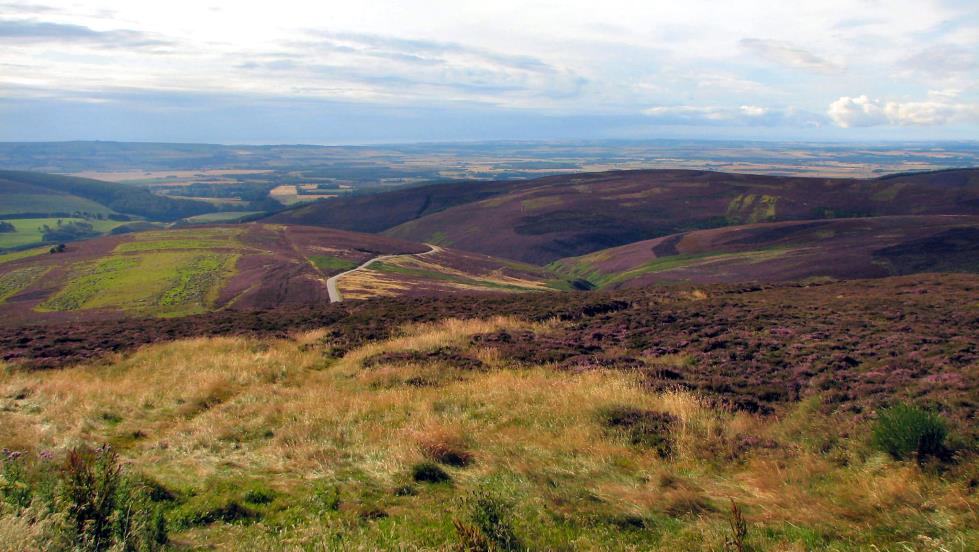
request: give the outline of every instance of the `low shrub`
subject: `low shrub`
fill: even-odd
[[[940,415],[926,411],[916,406],[903,404],[898,404],[892,407],[881,410],[872,431],[872,442],[875,447],[891,455],[894,459],[903,460],[916,456],[920,461],[929,456],[940,457],[946,452],[945,441],[948,432],[946,424]]]
[[[312,498],[312,502],[316,509],[321,513],[339,511],[341,504],[341,495],[339,486],[330,484],[320,483],[315,486]]]
[[[245,502],[258,505],[271,503],[275,499],[276,493],[270,489],[262,487],[254,487],[245,491],[244,495],[243,495]]]
[[[451,476],[437,464],[430,462],[422,462],[412,466],[411,471],[412,479],[417,482],[432,483],[444,483],[451,480]]]
[[[193,498],[173,511],[171,515],[171,520],[176,527],[185,528],[207,525],[217,522],[235,523],[254,519],[259,516],[254,511],[235,499],[226,497],[206,495]]]
[[[677,421],[676,417],[670,414],[639,409],[627,406],[611,406],[599,410],[598,415],[599,420],[609,433],[625,436],[632,445],[653,450],[662,458],[666,458],[672,454],[674,446],[671,430]]]

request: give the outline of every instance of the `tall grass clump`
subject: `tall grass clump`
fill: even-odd
[[[482,490],[476,490],[464,499],[465,509],[468,515],[468,520],[454,520],[454,525],[460,540],[460,548],[468,552],[488,552],[520,550],[524,548],[514,530],[511,523],[513,505],[495,494]]]
[[[948,432],[947,425],[940,415],[926,411],[916,406],[904,404],[898,404],[880,412],[872,431],[872,442],[875,447],[889,454],[898,461],[916,456],[919,460],[929,456],[938,457],[945,453],[945,439]]]

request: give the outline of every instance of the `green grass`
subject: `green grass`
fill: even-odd
[[[342,272],[356,267],[359,263],[347,259],[326,255],[312,255],[308,257],[311,263],[320,270],[326,272]]]
[[[438,245],[446,246],[451,245],[451,241],[446,233],[441,231],[436,231],[429,236],[425,241],[427,243]]]
[[[0,254],[0,265],[21,259],[49,253],[49,247],[39,247],[31,249]]]
[[[94,230],[102,233],[106,233],[125,223],[120,221],[74,218],[67,217],[63,218],[41,218],[19,219],[1,219],[14,225],[17,231],[10,233],[0,233],[0,249],[25,246],[43,242],[41,227],[45,224],[52,228],[56,227],[59,220],[64,224],[72,222],[84,222],[92,224]]]
[[[248,216],[261,213],[261,211],[235,211],[231,212],[220,212],[204,214],[190,217],[183,219],[184,222],[198,224],[225,222],[232,222]]]
[[[563,205],[564,201],[561,197],[542,197],[523,200],[520,203],[522,211],[534,211],[552,207],[557,207]]]
[[[143,255],[112,256],[95,262],[83,263],[76,267],[74,275],[65,287],[37,308],[42,311],[67,311],[102,308],[113,308],[127,311],[164,316],[179,316],[203,312],[214,302],[223,282],[234,272],[238,254],[189,251],[170,251]]]
[[[748,223],[755,223],[774,220],[776,213],[777,196],[748,194],[741,194],[736,197],[729,203],[727,211],[727,217],[728,221],[735,224]]]
[[[77,212],[111,214],[112,210],[96,202],[73,195],[53,193],[49,194],[3,193],[0,197],[0,215],[26,213],[73,213]]]
[[[241,228],[225,228],[190,229],[168,230],[144,232],[133,234],[133,241],[120,244],[116,249],[116,253],[203,249],[240,249],[246,246],[236,238],[245,230]]]
[[[33,266],[13,270],[4,274],[0,274],[0,304],[3,304],[7,299],[25,288],[46,272],[51,267],[40,267]]]

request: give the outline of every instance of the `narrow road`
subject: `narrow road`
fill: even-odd
[[[354,268],[338,274],[327,279],[327,287],[329,299],[331,303],[342,302],[342,296],[337,287],[338,279],[349,274],[365,269],[374,263],[393,258],[402,257],[420,257],[430,255],[441,251],[440,247],[429,244],[425,244],[430,247],[429,251],[417,254],[408,254],[386,255],[375,257]]]

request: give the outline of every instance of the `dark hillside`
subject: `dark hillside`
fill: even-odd
[[[39,190],[45,190],[49,193],[68,194],[98,203],[115,212],[135,215],[158,221],[171,221],[186,217],[212,212],[216,210],[212,205],[204,202],[172,198],[156,195],[145,189],[91,179],[51,174],[20,171],[0,171],[0,180],[6,193],[35,193]],[[19,191],[17,187],[22,187],[24,191]]]
[[[268,218],[267,222],[319,226],[362,232],[380,232],[406,222],[456,206],[483,200],[506,193],[520,185],[515,182],[463,182],[461,183],[436,184],[371,195],[348,197],[322,201],[285,210]]]
[[[880,217],[763,223],[694,231],[641,241],[555,262],[554,267],[568,278],[583,279],[602,287],[639,287],[657,283],[683,281],[704,283],[771,282],[823,278],[847,279],[880,277],[921,272],[979,272],[979,217],[960,215],[881,216]]]
[[[979,170],[956,170],[871,180],[780,177],[691,171],[628,171],[545,178],[529,182],[505,195],[452,208],[401,225],[387,231],[390,236],[417,241],[439,240],[445,245],[495,256],[539,263],[660,236],[698,229],[774,221],[922,214],[979,214]]]
[[[628,243],[691,230],[776,221],[866,217],[888,215],[979,214],[979,170],[959,169],[875,179],[813,178],[754,175],[682,170],[618,171],[557,176],[525,181],[437,185],[338,200],[329,200],[289,210],[272,217],[271,222],[296,223],[360,231],[379,232],[410,241],[434,243],[474,252],[540,264]]]

